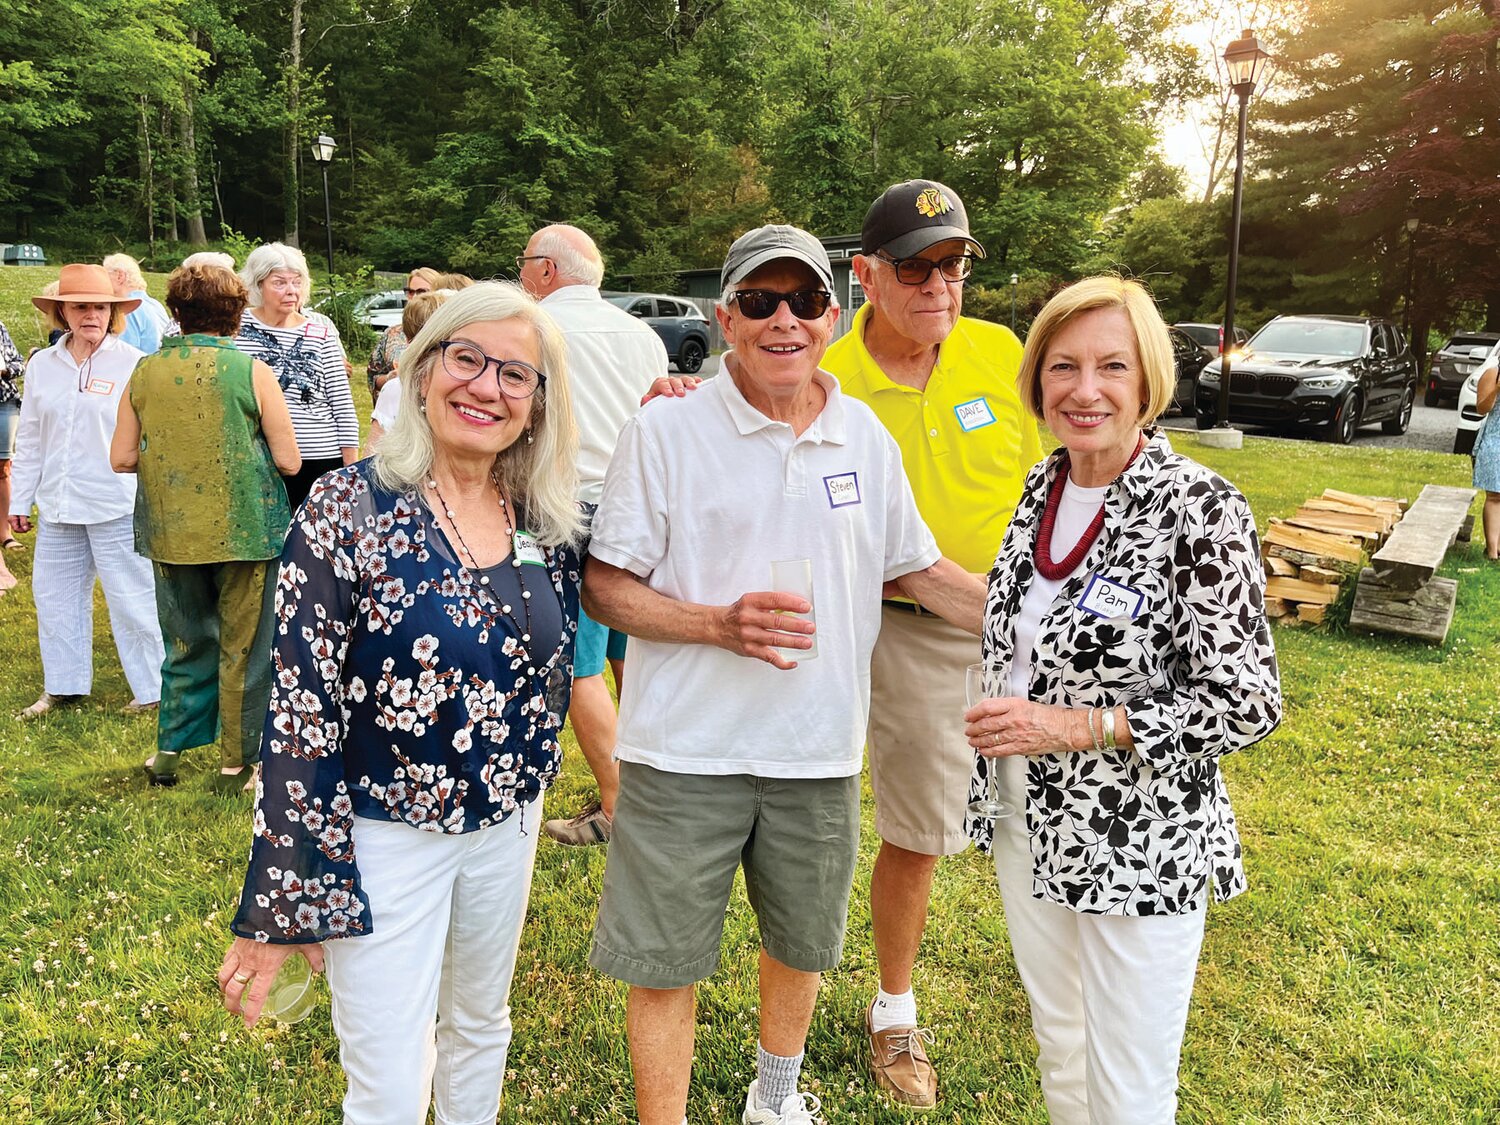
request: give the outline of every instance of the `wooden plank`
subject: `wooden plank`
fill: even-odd
[[[1300,621],[1309,624],[1316,625],[1324,622],[1327,609],[1326,605],[1307,603],[1300,603],[1297,607],[1297,616]]]
[[[1280,577],[1273,577],[1267,580],[1266,596],[1283,598],[1291,601],[1327,604],[1337,600],[1339,589],[1338,584],[1325,584],[1306,582],[1296,579]]]
[[[1430,580],[1457,538],[1477,493],[1475,489],[1429,484],[1423,488],[1416,501],[1393,531],[1388,541],[1372,556],[1371,566],[1384,586],[1409,592],[1415,591]]]
[[[1266,543],[1290,548],[1313,555],[1319,555],[1359,565],[1364,557],[1361,545],[1345,535],[1328,533],[1289,524],[1284,520],[1271,519],[1263,539]]]
[[[1321,584],[1337,583],[1343,578],[1343,574],[1338,570],[1321,567],[1314,565],[1300,567],[1298,576],[1303,581]]]
[[[1285,616],[1292,611],[1292,604],[1282,598],[1266,597],[1265,602],[1265,612],[1268,617],[1273,619]]]
[[[1360,575],[1350,619],[1350,627],[1366,631],[1400,635],[1440,644],[1445,640],[1453,618],[1458,584],[1454,579],[1434,578],[1414,592],[1395,589],[1381,582],[1373,568],[1365,568]]]
[[[1291,577],[1297,577],[1300,569],[1299,565],[1288,559],[1277,556],[1268,556],[1265,561],[1268,574],[1272,576]]]

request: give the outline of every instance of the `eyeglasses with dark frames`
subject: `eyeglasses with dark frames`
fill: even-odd
[[[531,260],[554,261],[550,256],[540,255],[519,255],[514,260],[518,270],[523,269],[526,262]]]
[[[962,282],[972,274],[974,258],[971,254],[951,255],[938,260],[916,257],[897,259],[884,254],[875,254],[878,259],[893,267],[898,282],[911,286],[924,285],[934,269],[938,270],[943,280],[947,282]]]
[[[408,299],[421,294],[431,292],[431,288],[423,289],[419,289],[407,287],[402,290]]]
[[[474,345],[462,341],[446,340],[438,343],[443,369],[453,378],[463,382],[471,382],[480,377],[494,364],[497,383],[502,394],[511,399],[527,399],[546,383],[546,375],[530,365],[518,360],[505,360],[490,356]]]
[[[736,292],[730,300],[738,304],[741,312],[746,318],[753,320],[764,320],[774,315],[783,300],[796,318],[807,321],[815,320],[823,316],[830,306],[831,296],[828,292],[820,289],[808,289],[787,293],[763,289],[744,289]]]

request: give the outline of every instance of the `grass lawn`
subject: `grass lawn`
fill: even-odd
[[[1191,1122],[1494,1122],[1500,1119],[1500,798],[1493,757],[1500,712],[1492,686],[1500,632],[1500,572],[1474,544],[1453,551],[1444,572],[1461,580],[1456,621],[1445,647],[1278,629],[1287,716],[1275,736],[1224,763],[1247,851],[1250,892],[1212,911],[1184,1054],[1181,1120]],[[93,704],[33,726],[9,718],[41,689],[28,555],[8,557],[23,583],[0,602],[5,657],[0,694],[0,1118],[7,1122],[337,1122],[342,1083],[326,1005],[297,1027],[244,1029],[220,1010],[214,980],[248,849],[248,801],[210,793],[211,759],[186,762],[176,790],[147,790],[137,766],[154,748],[154,721],[120,716],[128,696],[98,600]],[[605,855],[542,843],[513,997],[516,1032],[501,1122],[633,1121],[621,988],[590,970],[585,959]],[[973,852],[942,866],[917,987],[945,1090],[928,1122],[1044,1122],[1026,1013],[989,867]],[[1324,487],[1413,497],[1423,482],[1467,484],[1467,460],[1445,455],[1251,439],[1239,453],[1201,449],[1189,434],[1173,443],[1237,482],[1263,524]],[[875,982],[866,893],[875,839],[867,819],[844,965],[825,979],[804,1073],[832,1123],[906,1121],[872,1090],[861,1019]],[[737,1122],[756,1047],[753,919],[741,898],[728,921],[722,970],[701,990],[692,1122]],[[56,271],[0,269],[0,315],[25,349],[23,300]],[[574,809],[590,787],[586,768],[570,742],[564,775],[548,803],[554,813]]]

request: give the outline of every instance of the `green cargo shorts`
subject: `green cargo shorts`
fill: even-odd
[[[711,976],[718,965],[725,917],[736,871],[743,864],[748,897],[758,919],[763,948],[777,961],[799,971],[820,972],[834,968],[841,959],[851,885],[858,851],[860,778],[783,779],[736,775],[672,774],[637,763],[621,762],[619,791],[590,961],[600,971],[635,986],[663,989],[680,988]]]

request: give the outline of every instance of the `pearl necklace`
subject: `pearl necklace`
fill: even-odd
[[[511,563],[521,589],[525,622],[524,629],[512,612],[512,607],[502,603],[490,588],[490,579],[478,566],[456,522],[455,515],[443,496],[435,479],[429,478],[426,485],[435,495],[456,538],[458,548],[467,561],[467,568],[477,576],[479,585],[494,598],[502,613],[520,633],[528,674],[535,674],[534,661],[530,650],[531,634],[530,592],[526,587],[524,572],[515,541],[515,533],[504,492],[497,477],[492,472],[491,479],[495,486],[507,535],[512,544]]]

